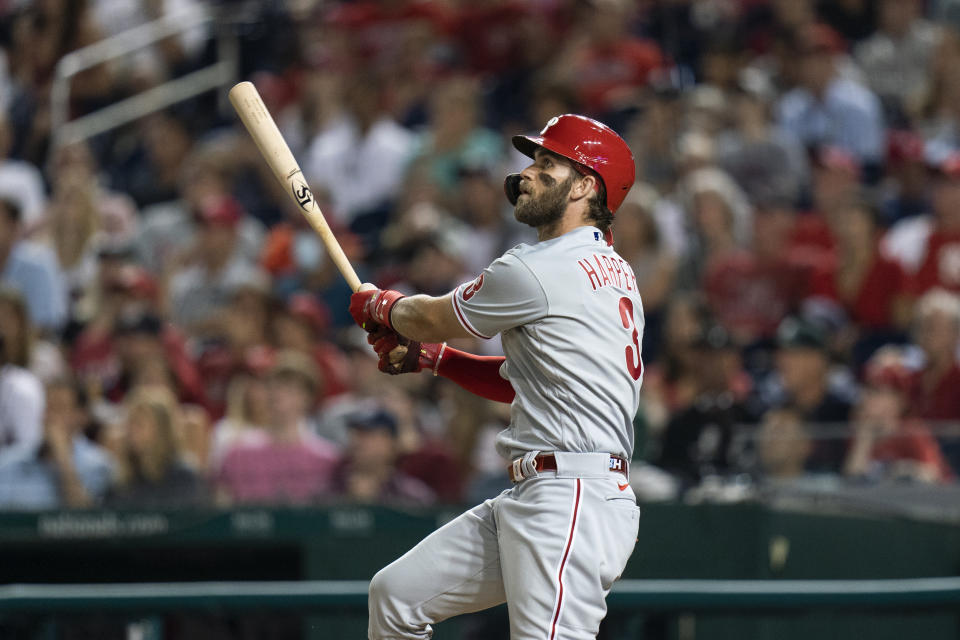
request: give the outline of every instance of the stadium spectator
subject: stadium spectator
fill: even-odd
[[[801,486],[810,479],[807,463],[814,450],[814,442],[800,413],[789,407],[770,409],[763,416],[755,440],[761,481],[766,485],[775,487],[794,486]]]
[[[911,391],[909,410],[910,415],[932,421],[960,421],[960,394],[956,393],[960,386],[960,368],[957,361],[957,355],[960,348],[960,299],[957,295],[941,289],[934,289],[922,296],[916,304],[912,330],[913,340],[923,354],[924,364],[914,375],[914,381]],[[932,426],[936,430],[935,422]]]
[[[720,323],[730,331],[741,344],[748,345],[771,338],[784,317],[796,311],[807,290],[808,270],[787,252],[790,234],[794,224],[795,212],[789,205],[781,202],[759,203],[753,212],[752,248],[743,247],[719,256],[707,266],[701,283],[709,306]]]
[[[24,297],[19,291],[10,287],[0,285],[0,333],[5,337],[6,349],[6,362],[28,370],[44,382],[67,375],[68,365],[57,345],[46,339],[36,335],[36,328],[30,323]]]
[[[857,198],[837,207],[830,219],[830,232],[836,243],[836,253],[826,252],[814,267],[807,295],[831,301],[841,307],[848,317],[865,332],[880,332],[879,338],[889,338],[891,329],[908,324],[908,311],[905,298],[907,294],[906,276],[900,264],[882,255],[879,249],[879,212],[863,198]]]
[[[109,191],[99,184],[94,160],[88,147],[80,143],[58,149],[53,160],[54,183],[52,196],[41,234],[55,252],[67,283],[70,300],[75,301],[89,294],[97,275],[97,256],[101,248],[127,245],[135,238],[138,220],[136,207],[128,196]]]
[[[267,391],[267,375],[275,364],[276,352],[268,347],[254,347],[247,351],[239,368],[231,362],[232,375],[228,379],[225,392],[225,415],[215,423],[210,439],[208,469],[216,470],[220,468],[226,452],[250,429],[264,429],[270,423],[270,415]]]
[[[908,130],[894,130],[889,132],[886,170],[887,180],[880,187],[880,204],[883,216],[882,222],[883,226],[890,226],[904,219],[928,213],[931,209],[929,189],[930,185],[930,176],[924,160],[924,141],[918,133]]]
[[[42,222],[47,206],[47,198],[41,173],[36,166],[26,161],[14,159],[10,156],[14,142],[14,133],[4,110],[0,110],[0,197],[13,202],[22,213],[24,229],[33,230]]]
[[[880,101],[872,91],[839,74],[835,57],[844,50],[844,45],[839,35],[826,25],[818,24],[805,27],[798,32],[794,52],[799,58],[799,85],[787,93],[782,99],[777,109],[779,125],[796,136],[807,146],[835,145],[854,155],[861,163],[878,164],[883,158],[885,147],[884,121]]]
[[[104,324],[89,327],[78,337],[73,353],[72,365],[85,376],[85,381],[96,385],[106,400],[116,403],[122,402],[127,393],[148,375],[155,376],[157,366],[162,368],[161,374],[172,391],[183,401],[202,405],[206,403],[204,384],[193,358],[187,351],[185,335],[148,309],[133,308],[126,312],[104,320]]]
[[[707,326],[692,344],[697,365],[694,371],[695,395],[690,405],[672,416],[664,432],[658,466],[676,475],[687,485],[696,485],[706,477],[731,473],[736,467],[738,453],[734,446],[734,437],[739,426],[747,421],[748,417],[736,388],[738,369],[730,366],[729,354],[737,354],[737,347],[726,330],[721,325]]]
[[[549,72],[553,81],[571,86],[576,90],[580,102],[589,113],[609,115],[622,108],[635,97],[636,88],[644,85],[650,72],[661,66],[663,55],[655,42],[638,38],[629,31],[636,14],[636,7],[633,3],[619,0],[605,0],[582,6],[582,15],[577,17],[577,22],[583,26],[568,38],[566,46],[562,48]]]
[[[739,74],[732,112],[733,126],[722,130],[717,137],[717,160],[719,165],[730,174],[753,202],[776,200],[797,204],[810,179],[810,170],[805,151],[799,140],[788,131],[776,128],[772,120],[772,102],[775,96],[775,88],[763,72],[756,69],[745,69]]]
[[[907,479],[926,483],[947,482],[955,476],[942,454],[938,443],[922,420],[904,417],[908,408],[909,394],[913,382],[910,370],[903,364],[902,355],[890,350],[881,350],[870,359],[865,368],[865,385],[852,417],[854,435],[844,463],[844,473],[849,476],[867,478],[875,481]]]
[[[117,479],[106,499],[106,505],[116,508],[147,508],[180,507],[206,504],[208,493],[201,477],[183,459],[182,439],[183,433],[182,416],[176,399],[167,389],[143,387],[131,394],[124,406],[126,414],[124,422],[109,426],[106,440],[117,462]]]
[[[320,380],[315,364],[307,355],[287,350],[277,354],[277,359],[268,376],[266,393],[267,421],[261,428],[251,428],[242,433],[225,452],[220,467],[213,471],[221,502],[309,504],[331,493],[332,475],[340,455],[335,444],[316,435],[310,415]]]
[[[671,415],[689,407],[697,391],[696,371],[698,367],[695,343],[700,337],[707,323],[708,312],[700,297],[695,294],[672,295],[664,310],[662,345],[654,358],[647,362],[642,390],[643,403],[647,421],[655,433],[659,432]]]
[[[349,366],[344,355],[330,340],[330,314],[328,308],[308,293],[296,293],[289,298],[285,307],[276,310],[272,317],[270,329],[273,344],[275,348],[300,352],[314,360],[320,376],[318,388],[315,393],[317,407],[329,399],[346,391],[351,383],[348,377]]]
[[[179,187],[176,200],[156,204],[143,208],[141,212],[142,222],[136,245],[139,262],[154,276],[166,276],[196,257],[194,242],[184,241],[196,239],[202,226],[203,210],[215,202],[230,202],[233,198],[230,188],[229,157],[223,157],[212,148],[202,147],[192,151],[179,166]],[[241,215],[236,228],[238,254],[247,261],[254,262],[259,258],[264,235],[263,224],[249,215]]]
[[[824,426],[831,428],[841,427],[848,420],[852,403],[848,397],[832,384],[830,372],[831,363],[824,331],[812,323],[793,317],[787,317],[777,330],[776,373],[780,385],[779,398],[772,398],[770,404],[774,406],[790,405],[799,412],[805,422],[815,427]],[[834,436],[817,440],[808,464],[810,470],[835,472],[839,470],[846,444]]]
[[[216,332],[219,327],[219,316],[225,311],[234,292],[243,285],[259,282],[265,290],[269,285],[266,274],[259,270],[249,256],[245,256],[240,244],[239,229],[244,213],[232,196],[213,197],[200,205],[198,212],[199,226],[196,245],[193,249],[193,258],[185,268],[173,275],[169,284],[168,303],[171,320],[188,331],[200,335]]]
[[[58,265],[56,256],[48,247],[20,239],[22,227],[20,210],[12,201],[0,199],[0,281],[20,291],[25,298],[32,323],[42,330],[54,332],[60,329],[67,320],[68,306],[66,283]]]
[[[889,114],[900,116],[919,114],[925,100],[930,92],[932,59],[943,35],[940,28],[920,16],[920,0],[880,0],[877,7],[878,19],[878,29],[868,38],[856,45],[854,53],[857,62],[862,69],[869,86],[884,102]]]
[[[43,436],[44,391],[40,381],[29,371],[8,361],[5,336],[0,333],[0,400],[0,450],[0,465],[8,460],[20,460],[33,457],[40,446]]]
[[[58,379],[48,384],[45,389],[46,407],[44,419],[44,442],[34,455],[0,462],[0,508],[31,509],[85,508],[100,505],[113,480],[113,462],[106,450],[87,439],[84,433],[91,421],[86,393],[71,379]]]
[[[323,129],[311,142],[305,161],[305,174],[313,188],[325,190],[331,194],[334,219],[360,233],[379,231],[386,221],[390,206],[399,193],[407,166],[414,151],[415,135],[398,124],[388,113],[378,78],[369,75],[350,79],[345,89],[343,112]]]
[[[463,167],[493,167],[499,163],[503,151],[501,137],[494,132],[482,126],[479,98],[479,88],[476,82],[465,77],[453,77],[440,84],[432,95],[430,103],[430,126],[420,135],[412,162],[425,163],[430,181],[438,187],[445,198],[452,198],[459,181],[460,171]]]
[[[908,287],[911,293],[918,297],[933,288],[943,288],[955,292],[960,292],[960,152],[949,156],[935,165],[932,192],[933,215],[913,220],[907,220],[891,229],[886,244],[888,252],[901,262],[909,275]]]
[[[385,410],[371,410],[348,417],[349,443],[344,458],[334,476],[334,488],[340,496],[352,501],[397,504],[412,506],[429,505],[435,498],[433,492],[422,482],[396,469],[397,455],[397,422],[395,417]]]
[[[692,172],[684,178],[679,187],[679,198],[685,210],[687,223],[691,237],[684,261],[680,266],[679,285],[686,288],[699,288],[706,271],[726,256],[737,254],[740,248],[749,247],[752,231],[752,210],[744,193],[726,173],[714,168],[702,168]]]

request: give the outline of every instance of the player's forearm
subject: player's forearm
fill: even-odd
[[[437,374],[452,381],[463,388],[481,397],[498,402],[511,403],[515,396],[515,391],[509,381],[500,376],[500,369],[505,359],[505,357],[479,356],[460,351],[446,346],[437,368]]]
[[[469,335],[456,318],[452,308],[451,293],[441,297],[433,297],[425,295],[417,295],[403,298],[396,302],[390,313],[390,323],[396,332],[412,340],[423,342],[440,342]]]

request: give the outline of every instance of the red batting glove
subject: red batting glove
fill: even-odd
[[[349,311],[356,323],[361,327],[369,331],[372,325],[380,325],[392,329],[390,322],[390,313],[394,304],[405,296],[399,292],[392,290],[371,289],[355,292],[351,297]]]
[[[385,327],[381,327],[368,335],[367,340],[374,348],[379,357],[378,367],[381,371],[393,375],[404,373],[419,372],[425,369],[432,370],[437,375],[438,364],[445,350],[445,344],[425,343],[410,340]],[[405,354],[401,360],[394,362],[390,355],[401,346],[406,348]]]

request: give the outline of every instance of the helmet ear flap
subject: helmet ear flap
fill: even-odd
[[[520,194],[519,186],[522,180],[521,175],[517,173],[513,173],[506,176],[504,183],[504,191],[507,198],[511,205],[516,205]]]

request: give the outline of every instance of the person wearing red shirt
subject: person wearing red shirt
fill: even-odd
[[[750,344],[758,340],[772,337],[783,319],[795,310],[805,295],[808,276],[806,267],[787,256],[787,238],[794,220],[792,210],[779,204],[758,205],[754,218],[754,238],[752,251],[735,251],[712,261],[707,267],[703,279],[703,286],[710,309],[719,321],[742,344]]]
[[[832,227],[837,249],[836,253],[826,256],[815,265],[810,281],[809,296],[830,300],[843,307],[850,319],[865,330],[880,330],[907,324],[903,300],[906,283],[906,275],[899,263],[880,254],[875,211],[869,203],[858,197],[838,206],[835,212]]]
[[[908,478],[923,482],[947,482],[953,479],[954,475],[936,440],[922,420],[905,417],[912,380],[911,372],[903,365],[901,356],[891,347],[877,352],[866,365],[865,387],[854,413],[854,436],[849,448],[844,465],[844,474],[848,476],[873,478],[878,480]]]
[[[932,199],[933,217],[930,233],[926,240],[917,268],[910,281],[910,290],[914,295],[919,296],[936,287],[947,289],[954,292],[960,292],[960,153],[951,155],[934,167],[934,186]]]
[[[858,160],[849,152],[834,146],[824,146],[817,150],[813,159],[812,191],[813,201],[811,210],[797,217],[789,239],[789,251],[791,258],[806,264],[817,264],[826,256],[832,255],[837,249],[837,239],[833,221],[834,213],[860,191],[861,166]]]
[[[909,410],[910,415],[933,421],[960,421],[960,367],[957,363],[957,353],[960,346],[960,297],[942,289],[933,289],[922,296],[916,305],[913,332],[915,342],[925,356],[926,361],[924,367],[913,374]]]
[[[550,71],[555,81],[573,86],[583,107],[589,112],[600,113],[615,111],[635,98],[636,89],[645,85],[650,72],[663,66],[665,57],[655,42],[634,37],[628,31],[634,11],[633,3],[622,2],[602,2],[600,7],[588,7],[582,31],[566,40],[569,44],[556,59]]]

